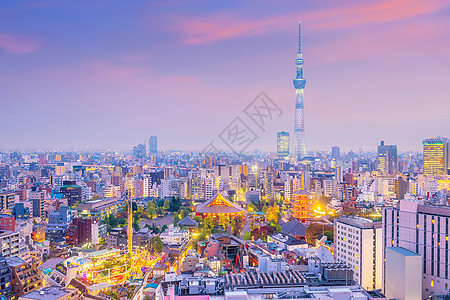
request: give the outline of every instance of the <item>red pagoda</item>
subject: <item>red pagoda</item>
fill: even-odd
[[[299,190],[301,191],[294,192],[294,196],[292,202],[293,206],[291,209],[292,216],[301,222],[304,222],[309,219],[312,218],[313,206],[312,199],[310,198],[311,194],[308,192],[304,190]]]

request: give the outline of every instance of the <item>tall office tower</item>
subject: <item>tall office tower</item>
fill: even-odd
[[[0,192],[0,213],[3,214],[11,214],[15,203],[15,193],[13,192]]]
[[[190,192],[192,201],[193,200],[205,200],[205,188],[206,170],[197,168],[198,169],[192,169],[189,174],[191,191]]]
[[[385,207],[383,210],[383,247],[401,247],[421,255],[423,260],[422,281],[422,300],[433,294],[447,294],[450,287],[450,275],[449,271],[450,261],[449,237],[450,223],[450,207],[442,206],[425,205],[422,201],[404,200],[400,200],[396,207]],[[383,283],[386,287],[387,282]]]
[[[332,158],[337,159],[341,158],[340,157],[340,148],[337,146],[333,146],[332,149]]]
[[[303,77],[303,66],[304,62],[302,58],[301,43],[301,22],[299,22],[299,48],[296,62],[297,72],[296,79],[293,81],[296,92],[295,111],[294,129],[293,146],[293,154],[298,158],[302,158],[306,156],[305,134],[304,121],[304,102],[303,98],[306,81]]]
[[[398,172],[398,164],[397,145],[385,145],[383,140],[381,143],[378,147],[377,158],[377,169],[381,174],[386,175],[392,175]]]
[[[278,156],[284,157],[289,155],[289,144],[290,140],[289,133],[287,132],[282,131],[277,133],[277,152]]]
[[[382,223],[363,218],[355,217],[341,217],[335,220],[334,232],[335,240],[335,257],[337,262],[343,262],[350,266],[353,271],[355,281],[365,289],[369,290],[382,289],[382,260],[383,256]]]
[[[157,152],[157,136],[151,136],[149,139],[149,154],[156,154]]]
[[[448,149],[448,139],[444,138],[433,138],[429,139],[425,139],[423,142],[423,148],[424,162],[423,171],[424,175],[442,175],[447,173]]]
[[[61,186],[60,190],[64,197],[65,198],[67,199],[69,207],[73,207],[77,202],[81,204],[82,198],[82,190],[81,186],[77,185],[75,181],[63,181],[63,185]]]
[[[146,148],[145,144],[140,144],[138,145],[133,147],[133,155],[137,158],[145,158],[146,154]]]

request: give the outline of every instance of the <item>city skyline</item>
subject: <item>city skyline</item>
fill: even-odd
[[[343,150],[375,149],[380,139],[397,146],[400,152],[411,150],[421,151],[423,139],[449,135],[449,89],[445,81],[449,74],[450,44],[446,33],[449,23],[449,5],[444,1],[402,1],[396,0],[373,3],[349,1],[334,3],[288,2],[281,8],[272,3],[258,3],[258,10],[254,10],[255,2],[242,3],[170,2],[144,2],[128,3],[86,2],[68,3],[27,1],[0,3],[0,59],[3,67],[0,71],[0,115],[7,130],[2,130],[0,148],[9,150],[71,148],[82,149],[128,149],[153,135],[158,136],[160,149],[200,150],[236,117],[262,90],[283,110],[283,116],[271,123],[266,132],[258,132],[259,138],[247,150],[276,151],[276,131],[287,131],[293,134],[292,126],[294,118],[292,82],[298,34],[297,21],[303,20],[303,53],[307,56],[305,74],[308,79],[307,104],[305,108],[308,150],[329,150],[336,144]]]

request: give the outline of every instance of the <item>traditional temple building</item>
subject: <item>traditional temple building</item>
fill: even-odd
[[[230,217],[235,217],[233,216],[241,215],[247,211],[238,205],[230,201],[224,197],[219,193],[217,193],[209,200],[204,203],[198,205],[196,210],[196,214],[202,216],[202,218],[209,216],[215,218],[222,214],[226,214]]]
[[[313,206],[312,199],[309,197],[312,195],[305,190],[301,190],[294,193],[292,202],[293,206],[291,209],[292,216],[301,222],[303,222],[313,217]]]

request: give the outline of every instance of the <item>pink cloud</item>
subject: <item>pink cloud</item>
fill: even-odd
[[[157,74],[145,66],[137,66],[130,63],[118,63],[106,61],[97,61],[69,68],[52,70],[52,74],[61,78],[65,78],[72,81],[77,81],[87,83],[104,84],[117,86],[142,87],[154,86],[155,87],[162,86],[166,84],[186,84],[198,81],[196,77],[178,75],[170,76],[162,76],[161,74]]]
[[[263,33],[284,30],[292,27],[292,23],[301,20],[310,23],[310,28],[317,30],[329,30],[355,27],[363,25],[380,23],[403,20],[415,17],[426,15],[437,11],[449,4],[443,0],[430,0],[425,2],[418,0],[391,0],[374,3],[376,4],[362,6],[362,5],[342,7],[337,7],[301,13],[296,12],[274,17],[257,20],[246,20],[232,14],[226,14],[222,13],[180,22],[171,29],[177,31],[181,34],[184,43],[189,44],[204,44],[234,38],[258,35]]]
[[[8,34],[0,31],[0,48],[9,53],[15,54],[19,54],[30,53],[37,51],[41,47],[40,42],[35,39],[19,36]]]
[[[184,38],[184,43],[189,44],[202,44],[238,37],[242,37],[256,35],[264,33],[266,29],[281,23],[284,17],[269,18],[265,20],[247,22],[239,19],[229,14],[221,14],[219,15],[209,16],[199,20],[189,20],[185,22],[177,24],[173,29],[180,32]]]
[[[424,53],[425,50],[428,54],[434,53],[441,54],[448,50],[448,47],[433,47],[432,45],[438,44],[440,40],[446,37],[447,33],[447,26],[445,22],[437,20],[436,21],[422,22],[411,24],[399,25],[395,27],[380,29],[375,32],[354,34],[337,39],[328,40],[311,46],[309,50],[310,58],[314,61],[325,63],[353,60],[358,60],[370,57],[377,56],[381,61],[388,60],[392,63],[398,62],[398,58],[413,53]],[[419,39],[423,43],[418,43]]]
[[[312,28],[318,30],[340,29],[360,26],[364,25],[381,23],[404,20],[429,14],[438,11],[449,4],[441,0],[430,0],[425,3],[419,0],[392,0],[377,3],[373,5],[332,9],[314,13],[306,14],[304,21],[312,21]]]

